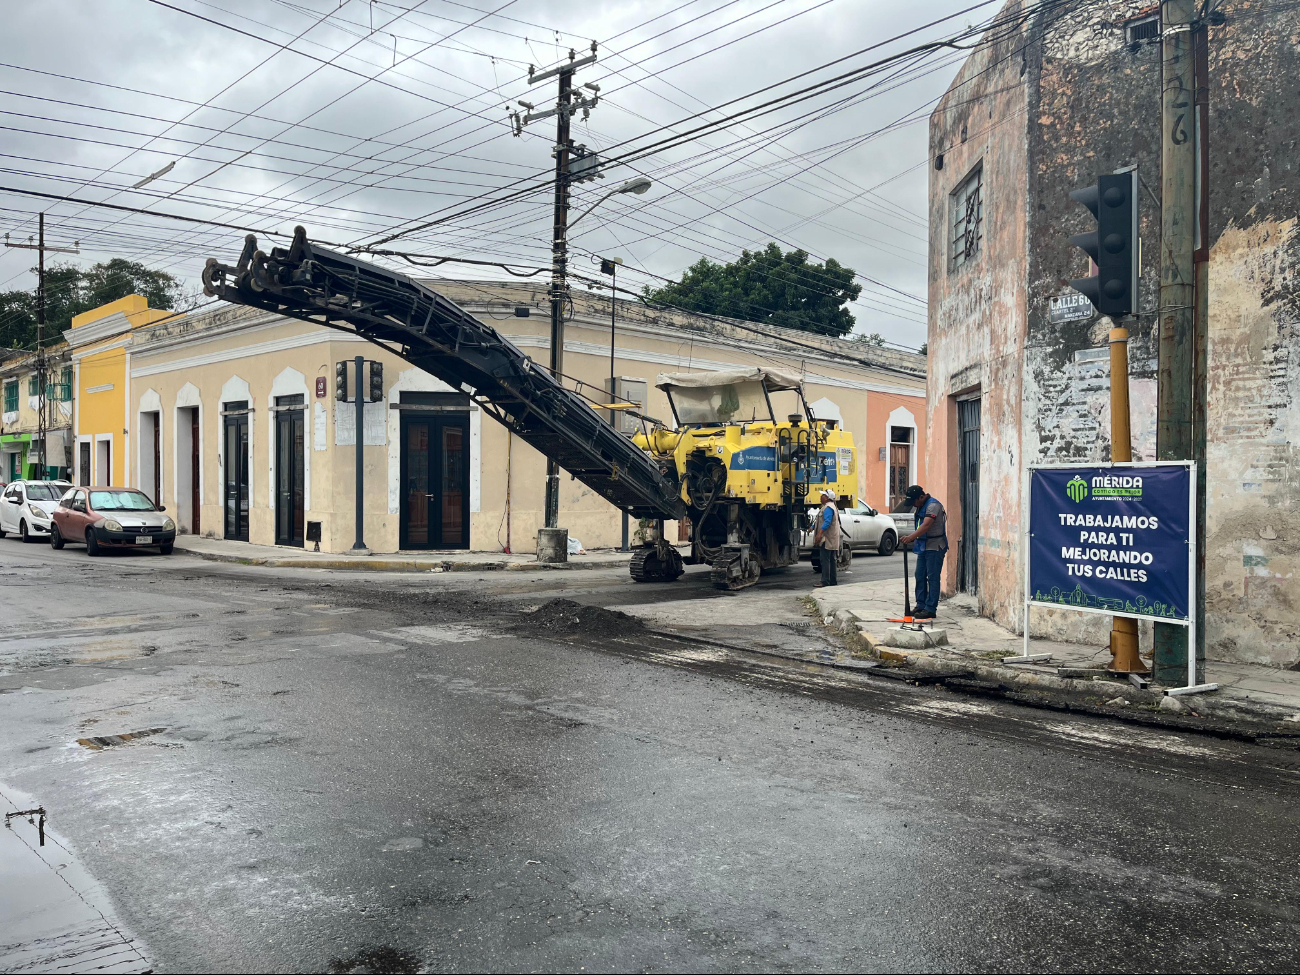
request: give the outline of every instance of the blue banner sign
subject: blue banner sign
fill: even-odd
[[[1028,596],[1031,602],[1091,609],[1120,614],[1183,621],[1189,619],[1189,567],[1191,474],[1188,466],[1031,468]]]

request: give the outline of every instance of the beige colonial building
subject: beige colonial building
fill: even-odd
[[[532,551],[543,516],[545,458],[477,409],[470,398],[383,348],[339,331],[242,307],[221,306],[154,321],[133,304],[127,314],[115,304],[77,319],[97,349],[119,349],[127,412],[122,428],[120,461],[104,464],[111,483],[138,486],[172,510],[182,531],[265,544],[311,545],[318,532],[322,551],[344,552],[354,543],[356,405],[335,399],[336,365],[359,355],[382,364],[381,401],[364,405],[365,540],[372,551],[455,549]],[[658,373],[772,363],[804,375],[808,401],[819,416],[838,418],[859,445],[859,477],[867,504],[887,508],[890,480],[919,480],[925,389],[924,357],[805,333],[654,310],[632,301],[618,301],[612,364],[609,298],[574,295],[574,318],[566,324],[565,370],[595,400],[603,398],[611,370],[627,388],[646,396],[644,412],[672,423],[667,398],[653,386]],[[549,350],[549,315],[545,285],[438,281],[430,284],[543,363]],[[563,479],[559,522],[588,548],[617,546],[621,535],[621,514],[579,481]],[[78,386],[77,439],[106,436],[98,400],[118,410],[119,390],[105,397]],[[112,378],[96,374],[94,388],[102,391]],[[78,457],[92,465],[90,449]]]

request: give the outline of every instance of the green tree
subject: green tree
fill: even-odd
[[[878,347],[883,347],[886,343],[886,339],[879,333],[873,333],[869,334],[861,334],[854,337],[854,341],[867,345]]]
[[[646,300],[699,312],[791,328],[830,336],[843,336],[851,331],[856,321],[844,306],[859,297],[862,287],[854,282],[855,272],[830,258],[823,264],[812,262],[803,250],[782,251],[776,243],[769,243],[763,250],[744,251],[736,262],[721,264],[703,258],[687,270],[680,280],[657,289],[645,288]]]
[[[152,308],[175,309],[182,301],[182,284],[169,273],[152,270],[137,262],[115,258],[83,269],[72,263],[56,263],[46,268],[45,307],[46,339],[53,342],[69,327],[74,316],[131,294],[144,295]],[[36,339],[37,297],[34,290],[0,293],[0,347],[33,348]]]

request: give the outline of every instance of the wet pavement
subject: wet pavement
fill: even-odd
[[[88,902],[158,971],[850,970],[855,971],[1289,971],[1296,968],[1299,753],[1035,710],[748,651],[761,643],[809,647],[828,639],[799,616],[814,575],[804,567],[775,575],[736,597],[719,597],[697,570],[672,585],[632,586],[618,570],[563,574],[396,574],[375,579],[321,570],[268,570],[133,553],[100,559],[0,541],[6,627],[0,637],[0,791],[43,806]],[[34,950],[40,935],[13,920],[6,899],[0,954]],[[854,577],[901,572],[897,560],[860,559]],[[39,912],[48,926],[64,923],[54,907]]]

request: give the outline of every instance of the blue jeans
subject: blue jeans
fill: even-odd
[[[914,613],[936,614],[939,600],[942,568],[946,550],[915,552],[916,561],[915,580],[915,602]]]

